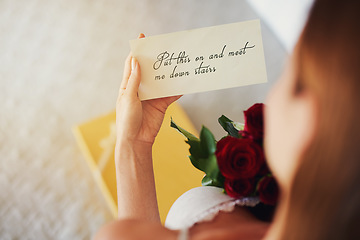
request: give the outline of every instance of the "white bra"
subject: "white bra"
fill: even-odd
[[[235,199],[223,193],[223,189],[216,187],[204,186],[195,188],[194,188],[186,192],[175,201],[168,213],[165,223],[165,227],[175,230],[186,229],[190,228],[196,223],[207,221],[211,221],[220,211],[227,212],[233,211],[236,205],[243,206],[255,206],[260,202],[258,197],[246,197],[238,199]]]

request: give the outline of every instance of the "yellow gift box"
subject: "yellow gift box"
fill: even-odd
[[[174,103],[168,107],[164,120],[153,147],[153,162],[156,186],[157,196],[161,221],[164,223],[167,214],[172,204],[181,194],[190,189],[201,185],[201,180],[204,174],[200,171],[193,167],[188,157],[188,145],[184,142],[186,139],[174,129],[170,127],[171,116],[175,122],[192,133],[197,132],[186,114],[179,104]],[[114,157],[114,149],[116,137],[115,122],[116,114],[113,112],[74,127],[73,131],[79,146],[97,183],[100,188],[113,215],[116,219],[117,213],[117,198],[116,181]]]

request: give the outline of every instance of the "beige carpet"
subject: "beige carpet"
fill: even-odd
[[[71,126],[110,111],[114,108],[118,87],[121,79],[123,62],[129,50],[128,40],[136,37],[141,32],[151,35],[252,19],[256,18],[256,14],[249,8],[245,1],[189,0],[178,1],[160,0],[100,0],[0,0],[0,182],[0,239],[89,239],[101,225],[110,220],[111,216],[103,198],[94,181],[71,133]],[[285,51],[264,23],[263,34],[269,80],[270,84],[186,96],[180,101],[198,128],[204,123],[211,128],[217,127],[216,118],[223,113],[235,118],[241,118],[241,112],[255,101],[263,101],[271,84],[279,75],[285,55]],[[221,135],[220,129],[215,128],[216,135]]]

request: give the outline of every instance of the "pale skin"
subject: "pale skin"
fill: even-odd
[[[276,240],[281,233],[283,224],[286,221],[285,216],[289,210],[288,206],[289,202],[288,195],[294,175],[299,165],[301,156],[311,142],[315,133],[317,120],[317,106],[315,98],[313,94],[309,89],[305,89],[300,92],[295,94],[296,74],[295,66],[296,62],[296,55],[294,54],[284,71],[281,77],[273,88],[266,100],[265,117],[265,151],[269,166],[279,183],[281,191],[281,196],[280,203],[277,209],[275,217],[271,226],[264,239],[269,240]]]
[[[172,97],[140,102],[137,93],[141,78],[141,74],[140,67],[136,59],[129,55],[125,64],[123,80],[120,86],[116,109],[117,138],[115,150],[115,159],[117,180],[118,198],[118,211],[120,219],[131,218],[148,220],[154,222],[160,222],[156,198],[155,185],[152,166],[152,146],[159,130],[167,107],[180,97]]]
[[[138,96],[138,90],[141,79],[141,73],[140,66],[136,59],[130,55],[126,59],[123,78],[119,91],[116,108],[117,140],[115,150],[115,158],[118,198],[118,220],[104,226],[96,235],[94,239],[155,239],[176,239],[179,232],[167,229],[161,225],[157,204],[152,161],[152,147],[163,120],[166,109],[172,103],[177,100],[180,96],[141,101]],[[279,176],[280,185],[283,191],[281,202],[273,224],[269,228],[269,224],[259,221],[244,208],[236,208],[232,213],[221,213],[211,222],[197,224],[190,229],[190,239],[276,239],[281,229],[283,217],[287,202],[286,195],[292,175],[296,168],[296,161],[290,164],[282,164],[290,159],[296,159],[312,138],[302,136],[304,129],[312,126],[314,119],[314,103],[310,95],[306,94],[296,98],[289,94],[291,86],[292,70],[290,66],[280,82],[285,82],[285,84],[278,84],[272,92],[268,100],[270,107],[266,114],[266,118],[272,119],[269,123],[265,123],[267,127],[274,127],[279,129],[278,124],[286,124],[279,127],[285,131],[295,123],[299,131],[295,131],[291,137],[294,141],[285,140],[292,152],[285,154],[276,154],[276,150],[270,150],[270,165],[275,174]],[[286,122],[277,122],[278,114],[285,114],[277,111],[288,111],[292,108],[292,113]],[[278,139],[276,134],[270,132],[268,141],[265,137],[265,142],[281,141],[277,144],[284,144],[284,139]],[[284,137],[288,132],[284,132],[279,135]],[[284,100],[290,104],[283,104]],[[268,147],[275,148],[268,143]],[[141,33],[140,38],[145,37]],[[284,97],[276,97],[280,95]]]

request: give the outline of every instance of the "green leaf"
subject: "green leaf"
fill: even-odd
[[[196,137],[192,134],[175,124],[171,118],[171,124],[170,126],[176,129],[187,138],[187,142],[190,146],[189,150],[190,154],[189,158],[194,167],[202,171],[206,174],[206,178],[203,179],[203,184],[209,184],[210,186],[214,186],[223,187],[223,177],[220,172],[215,154],[216,148],[216,141],[213,135],[210,130],[203,126],[200,133],[200,138]]]
[[[233,137],[240,138],[240,135],[238,130],[234,127],[233,123],[234,122],[225,116],[223,114],[218,120],[218,121],[223,128],[229,135]]]
[[[172,119],[171,117],[171,122],[170,126],[176,129],[189,140],[194,141],[199,141],[199,139],[195,136],[184,129],[176,124]]]
[[[189,157],[193,165],[200,170],[204,172],[211,178],[215,179],[220,172],[217,164],[217,160],[215,155],[216,147],[216,143],[215,139],[213,135],[207,128],[203,127],[200,134],[200,141],[194,141],[188,140],[190,147],[189,151],[191,155]]]
[[[193,166],[199,170],[204,172],[204,169],[202,169],[202,166],[198,160],[198,158],[193,157],[195,156],[190,155],[189,158]]]
[[[212,134],[210,130],[203,126],[200,133],[200,141],[201,147],[206,154],[206,156],[208,156],[215,153],[216,149],[216,141],[213,134]]]
[[[192,155],[194,159],[206,158],[209,156],[203,150],[201,146],[200,141],[195,141],[187,140],[189,141],[185,141],[190,145],[189,153],[190,151],[191,157]]]
[[[198,169],[202,171],[210,177],[210,178],[215,179],[217,178],[217,174],[220,173],[217,163],[216,156],[213,154],[209,156],[204,158],[200,157],[195,156],[197,155],[191,154],[189,157],[190,160],[193,165]]]
[[[215,180],[218,176],[219,173],[220,175],[220,171],[218,166],[217,161],[215,154],[211,154],[207,159],[201,159],[200,164],[203,164],[202,168],[203,168],[205,173],[212,179]]]
[[[218,181],[215,183],[219,184],[215,186],[218,186],[224,188],[224,183],[225,179],[223,175],[220,173],[219,174],[216,180]]]
[[[216,179],[212,179],[207,175],[206,174],[202,180],[202,186],[213,186],[217,187],[224,188],[224,178],[220,173]]]
[[[234,122],[228,118],[224,115],[222,115],[222,116],[218,118],[218,121],[222,127],[223,127],[226,132],[227,130],[227,123],[229,122],[231,122],[229,123]]]
[[[202,186],[213,186],[213,180],[209,177],[206,175],[205,175],[202,180]]]

